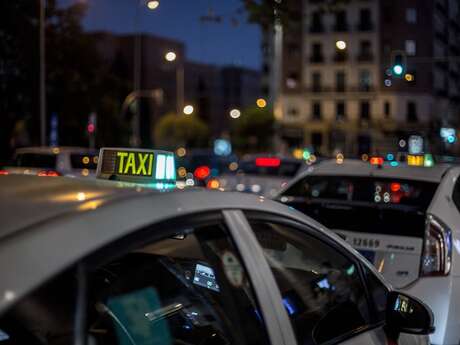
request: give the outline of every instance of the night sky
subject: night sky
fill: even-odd
[[[260,32],[257,25],[247,23],[245,14],[238,14],[237,10],[242,6],[242,0],[161,0],[160,7],[152,12],[145,7],[141,8],[141,31],[182,41],[186,44],[187,57],[191,60],[215,64],[231,64],[259,69],[261,64],[260,57]],[[88,3],[88,11],[83,26],[88,30],[103,30],[118,33],[133,33],[134,29],[134,23],[136,6],[141,0],[60,0],[63,5],[78,1],[84,1]],[[211,7],[216,15],[223,15],[223,23],[200,23],[199,17],[207,14]],[[232,18],[237,19],[238,23],[236,27],[234,21],[232,25]]]

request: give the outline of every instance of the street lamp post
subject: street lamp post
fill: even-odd
[[[135,93],[141,91],[141,82],[142,60],[142,38],[140,30],[141,15],[140,10],[146,5],[150,10],[154,10],[158,8],[160,3],[158,0],[140,0],[136,8],[135,21],[135,29],[134,50],[133,73],[133,92]],[[138,103],[135,109],[132,124],[132,132],[133,134],[131,142],[131,146],[138,146],[140,143],[140,107]]]
[[[39,28],[39,43],[40,59],[39,76],[40,84],[39,88],[40,110],[40,142],[41,146],[46,146],[46,98],[45,65],[45,16],[46,0],[40,0]]]
[[[176,112],[178,116],[183,112],[184,106],[185,83],[184,78],[184,63],[177,62],[176,65]],[[165,55],[165,60],[170,63],[177,61],[177,56],[176,52],[170,51]]]

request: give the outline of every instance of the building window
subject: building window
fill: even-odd
[[[299,78],[297,73],[294,72],[289,74],[286,80],[286,87],[290,89],[293,89],[297,87],[298,86],[298,82]]]
[[[321,92],[321,73],[319,72],[313,72],[312,75],[312,91],[315,92]]]
[[[416,104],[414,101],[409,101],[407,104],[407,122],[410,123],[414,123],[418,121],[417,111]]]
[[[313,33],[319,33],[324,31],[323,23],[322,18],[322,13],[318,11],[316,11],[312,13],[312,19],[310,28],[310,32]]]
[[[388,119],[389,117],[390,119],[391,113],[391,105],[389,101],[385,101],[384,104],[384,117]]]
[[[383,9],[383,19],[384,23],[388,24],[392,22],[393,16],[394,15],[393,10],[391,6],[384,6]]]
[[[313,132],[311,136],[311,143],[315,150],[315,152],[318,152],[321,147],[323,143],[323,136],[321,132]]]
[[[316,63],[323,62],[324,60],[323,54],[322,51],[322,44],[317,42],[312,44],[312,54],[310,60],[312,63]]]
[[[406,40],[405,43],[405,50],[407,55],[410,56],[415,56],[416,54],[416,42],[413,40]]]
[[[359,19],[358,30],[363,31],[369,31],[373,29],[372,21],[371,17],[371,13],[370,9],[366,8],[362,9],[360,9]]]
[[[335,12],[335,22],[334,31],[339,32],[343,32],[348,30],[347,20],[346,11],[343,10],[339,10]]]
[[[312,103],[312,119],[315,120],[321,120],[322,117],[321,104],[319,101],[316,101]]]
[[[346,81],[345,72],[341,71],[340,71],[336,73],[336,91],[339,92],[345,92],[346,86]]]
[[[297,117],[299,113],[298,109],[295,107],[290,107],[288,110],[288,116],[291,117]]]
[[[407,8],[406,11],[406,22],[408,23],[415,24],[417,21],[417,13],[415,8]]]
[[[362,62],[371,61],[372,61],[373,58],[372,53],[372,48],[371,41],[367,40],[363,40],[361,41],[360,42],[360,49],[358,57],[358,61]]]
[[[336,120],[338,121],[342,121],[346,119],[346,113],[345,102],[341,101],[340,101],[336,103]]]
[[[369,101],[361,101],[360,106],[360,119],[362,120],[366,120],[366,121],[370,120],[370,105]]]
[[[371,74],[369,70],[361,70],[359,74],[359,91],[367,92],[371,90],[372,83],[371,78]]]

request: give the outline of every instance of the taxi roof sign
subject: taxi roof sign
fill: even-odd
[[[137,149],[127,148],[102,148],[99,153],[99,157],[96,176],[97,178],[111,180],[135,183],[149,184],[153,183],[172,184],[176,184],[176,174],[174,154],[172,152],[156,150]]]

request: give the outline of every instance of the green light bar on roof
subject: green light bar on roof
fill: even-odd
[[[97,172],[97,178],[111,180],[135,183],[150,184],[175,184],[176,180],[176,174],[174,153],[166,151],[123,148],[102,148],[100,151]]]

